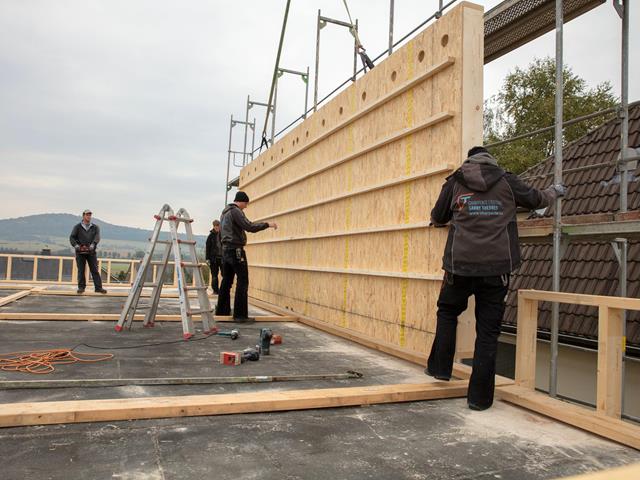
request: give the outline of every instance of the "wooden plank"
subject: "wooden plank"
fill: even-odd
[[[373,234],[374,233],[392,232],[412,230],[425,228],[433,228],[429,222],[418,222],[409,224],[401,225],[381,226],[381,227],[346,230],[321,234],[315,234],[291,237],[282,237],[265,240],[253,241],[252,240],[251,245],[255,245],[284,242],[289,242],[309,240],[317,240],[336,237]]]
[[[297,270],[309,272],[315,272],[332,273],[356,275],[395,278],[401,278],[432,281],[440,281],[444,278],[442,273],[434,274],[410,273],[394,272],[384,272],[367,270],[351,269],[326,268],[320,267],[308,267],[293,265],[279,265],[275,264],[271,265],[257,264],[251,264],[251,267],[256,268],[276,269],[293,270]]]
[[[622,381],[623,333],[623,310],[615,308],[601,306],[599,310],[598,339],[597,394],[596,404],[598,413],[620,419],[622,406]]]
[[[128,297],[129,293],[128,291],[109,291],[105,294],[103,294],[91,291],[86,291],[81,294],[76,293],[76,291],[64,290],[40,290],[31,292],[33,296],[87,296],[110,297]],[[161,298],[179,298],[178,292],[161,292]],[[148,290],[142,293],[141,297],[150,297],[150,291]],[[189,298],[197,298],[197,294],[190,294]],[[209,298],[218,298],[214,296]]]
[[[524,296],[518,295],[517,324],[516,349],[515,383],[519,386],[533,390],[535,388],[536,356],[538,312],[538,301],[530,299]]]
[[[0,306],[4,306],[15,301],[25,297],[31,294],[32,290],[30,289],[28,290],[24,290],[7,296],[3,298],[0,298]]]
[[[562,477],[562,480],[636,480],[640,479],[640,463],[634,463],[634,464],[600,471],[567,477]],[[561,480],[559,478],[555,480]]]
[[[622,420],[595,414],[593,410],[549,397],[548,395],[515,385],[510,386],[501,386],[496,389],[496,395],[503,400],[542,414],[560,421],[633,448],[640,450],[640,426]]]
[[[0,312],[0,320],[25,321],[118,321],[120,314],[66,313],[52,313]],[[297,321],[298,317],[294,315],[281,316],[279,315],[264,315],[252,317],[258,322],[286,322]],[[155,320],[157,322],[167,321],[168,322],[176,322],[181,321],[180,315],[175,315],[166,314],[162,315],[156,315]],[[214,316],[215,322],[233,322],[233,316]],[[138,313],[133,320],[140,321],[144,320],[144,315]],[[201,320],[197,317],[193,319],[196,323]]]
[[[255,392],[213,395],[202,395],[95,400],[0,404],[0,427],[126,420],[265,412],[327,408],[418,401],[461,397],[466,395],[467,381],[461,380],[450,382],[437,382],[425,384],[378,385],[361,387],[261,392],[258,396]]]
[[[635,310],[640,311],[640,299],[634,298],[627,298],[573,293],[563,292],[558,292],[535,290],[518,290],[518,296],[522,295],[528,299],[553,302],[566,303],[578,305],[600,306],[604,306],[629,310]]]

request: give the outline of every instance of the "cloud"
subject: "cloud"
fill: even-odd
[[[114,223],[149,228],[152,214],[164,203],[187,208],[196,219],[195,232],[206,233],[211,219],[218,216],[224,200],[229,116],[244,120],[247,93],[256,101],[267,100],[284,7],[284,1],[142,0],[34,0],[27,2],[0,2],[0,188],[0,218],[45,212],[77,212],[89,204],[99,217]],[[592,84],[610,78],[618,82],[619,22],[609,3],[567,25],[566,61]],[[316,10],[329,17],[346,20],[345,8],[339,0],[292,2],[281,66],[301,71],[314,64]],[[351,74],[353,39],[344,28],[331,25],[322,31],[319,93],[321,97]],[[388,0],[353,0],[349,2],[353,18],[359,18],[360,35],[372,57],[388,47]],[[516,65],[525,65],[536,55],[553,55],[553,36],[549,35],[485,67],[485,94],[495,93],[503,76]],[[277,122],[279,129],[302,112],[305,93],[300,79],[284,77],[280,83]],[[399,37],[435,11],[438,1],[407,0],[396,3],[395,36]],[[632,54],[631,99],[639,98],[638,60]],[[235,128],[232,150],[242,149],[243,130]],[[251,111],[261,132],[265,109],[257,108]],[[632,32],[631,46],[638,43],[638,32]],[[630,24],[639,23],[637,8]],[[498,0],[482,2],[488,9]],[[313,98],[311,82],[309,100]]]

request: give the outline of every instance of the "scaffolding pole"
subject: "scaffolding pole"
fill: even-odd
[[[621,52],[621,105],[620,112],[621,120],[620,153],[620,189],[619,193],[620,199],[620,213],[627,213],[628,204],[628,153],[629,117],[628,107],[629,39],[629,17],[630,1],[624,0],[614,0],[614,6],[622,19]],[[619,294],[622,298],[627,296],[627,284],[628,278],[627,266],[628,244],[627,239],[618,239],[619,283]],[[622,355],[621,373],[622,377],[621,388],[621,396],[622,402],[620,411],[624,412],[625,383],[626,333],[627,313],[622,311],[622,335],[624,340]]]
[[[556,0],[555,23],[556,40],[555,45],[556,84],[555,101],[555,130],[554,147],[555,151],[554,166],[554,185],[562,185],[562,175],[563,159],[562,155],[563,139],[563,18],[563,0]],[[562,200],[559,196],[555,198],[553,229],[553,266],[552,291],[560,292],[560,273],[561,251]],[[559,303],[553,301],[552,306],[551,339],[550,351],[551,355],[549,378],[549,393],[552,398],[557,396],[558,345],[559,323]]]

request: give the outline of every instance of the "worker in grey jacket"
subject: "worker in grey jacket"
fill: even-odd
[[[510,275],[521,263],[516,217],[516,208],[538,209],[549,205],[556,197],[564,195],[563,185],[554,185],[545,190],[538,190],[527,185],[515,175],[503,170],[484,147],[475,147],[468,151],[468,158],[446,181],[431,214],[431,223],[437,227],[449,224],[449,231],[443,259],[444,279],[438,301],[436,333],[425,373],[440,380],[450,380],[455,350],[457,318],[466,309],[469,296],[475,295],[476,335],[472,374],[470,379],[467,398],[469,407],[474,410],[485,410],[493,404],[497,345],[504,310]]]
[[[103,287],[98,265],[96,252],[97,246],[100,241],[100,230],[98,225],[92,223],[92,212],[89,210],[83,210],[82,221],[74,226],[70,235],[70,240],[71,246],[75,249],[78,274],[78,284],[77,293],[81,294],[85,291],[86,285],[85,266],[88,262],[91,275],[94,283],[95,291],[99,293],[108,293]]]
[[[215,315],[231,315],[230,300],[230,291],[234,281],[234,277],[237,276],[237,281],[235,293],[233,315],[234,321],[242,322],[250,320],[248,316],[248,272],[247,259],[244,247],[247,242],[246,231],[254,233],[270,228],[277,229],[277,224],[266,222],[254,223],[248,220],[243,211],[248,206],[249,198],[245,192],[238,191],[233,202],[223,209],[220,221],[221,225],[221,238],[223,251],[222,280],[219,291]]]

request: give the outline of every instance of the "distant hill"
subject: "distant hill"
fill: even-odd
[[[14,243],[22,245],[28,244],[41,245],[39,244],[59,245],[67,240],[74,225],[80,221],[80,216],[64,213],[48,213],[8,219],[0,219],[0,240],[6,247]],[[137,228],[111,224],[94,217],[92,221],[100,227],[103,246],[110,245],[120,245],[130,242],[132,247],[139,248],[148,241],[151,231]],[[200,235],[195,235],[196,240],[200,246],[204,245],[207,237]]]

